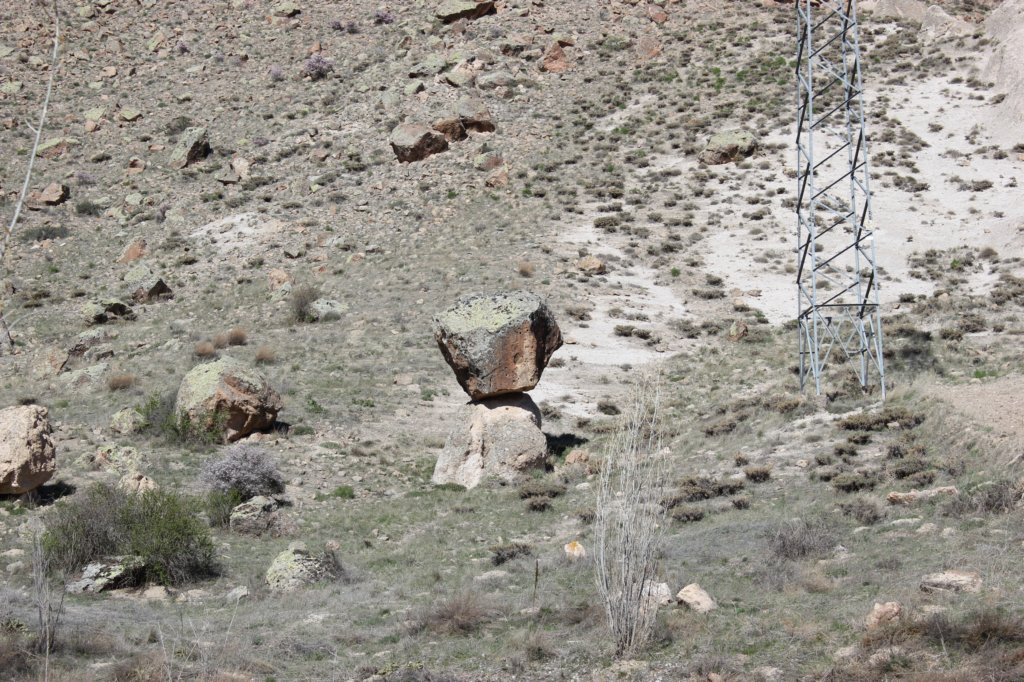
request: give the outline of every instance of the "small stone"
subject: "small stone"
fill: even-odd
[[[158,487],[152,479],[138,472],[134,472],[126,474],[119,480],[118,487],[130,494],[137,495],[156,490]]]
[[[301,8],[297,3],[286,0],[276,4],[273,8],[272,11],[273,16],[281,18],[288,18],[293,17],[301,13]]]
[[[476,97],[467,96],[459,99],[456,106],[457,115],[465,129],[473,132],[486,133],[494,132],[496,128],[489,110],[484,101]]]
[[[205,158],[211,152],[206,128],[200,127],[191,127],[184,131],[169,158],[168,165],[175,169],[182,169]]]
[[[390,137],[390,144],[399,161],[408,163],[423,160],[434,154],[445,152],[448,148],[448,142],[444,135],[423,125],[413,124],[401,124],[394,129]]]
[[[585,274],[593,276],[605,274],[607,269],[606,263],[600,259],[592,255],[588,255],[577,260],[576,265],[579,270]]]
[[[147,243],[145,239],[141,237],[137,237],[124,247],[119,257],[117,262],[122,264],[132,262],[140,259],[147,253]]]
[[[130,108],[125,108],[120,111],[118,115],[123,120],[129,122],[133,122],[139,119],[143,116],[142,112],[136,109]]]
[[[865,629],[872,630],[880,627],[898,623],[902,615],[903,608],[900,602],[892,601],[894,602],[875,603],[871,611],[865,620]]]
[[[573,561],[585,558],[587,555],[585,548],[580,542],[574,540],[564,545],[564,552],[567,558]]]

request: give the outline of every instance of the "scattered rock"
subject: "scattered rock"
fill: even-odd
[[[454,483],[470,488],[476,487],[485,477],[491,476],[511,482],[521,477],[524,471],[543,465],[547,458],[546,438],[540,428],[541,418],[540,410],[527,394],[516,393],[470,403],[462,409],[459,419],[437,461],[432,478],[434,484]]]
[[[482,90],[487,90],[502,87],[512,87],[516,85],[516,80],[508,71],[494,71],[482,75],[478,77],[476,83],[478,88]]]
[[[47,408],[37,405],[7,407],[0,411],[0,495],[18,495],[32,491],[50,479],[56,469],[55,447],[51,436],[52,432]]]
[[[64,203],[70,196],[70,191],[68,187],[60,183],[53,182],[49,184],[41,190],[30,192],[26,199],[26,204],[30,207],[55,206]]]
[[[174,411],[179,424],[209,432],[222,432],[225,441],[232,442],[258,431],[269,429],[282,407],[281,397],[271,386],[264,375],[240,361],[229,357],[224,357],[218,360],[196,366],[185,375],[178,391]]]
[[[452,23],[461,19],[474,20],[495,12],[495,2],[491,0],[446,0],[439,4],[435,11],[436,17],[446,24]]]
[[[182,132],[179,141],[171,153],[168,164],[171,168],[182,169],[205,158],[211,152],[206,127],[191,127]]]
[[[568,61],[564,50],[561,45],[556,42],[550,45],[545,52],[542,58],[540,70],[552,73],[564,73],[570,69],[570,65]]]
[[[459,99],[456,106],[457,114],[462,125],[466,130],[475,132],[486,133],[494,132],[496,128],[488,108],[482,100],[476,97],[467,96]]]
[[[954,496],[959,495],[959,490],[954,486],[944,486],[931,489],[923,490],[913,490],[909,492],[900,492],[894,491],[889,493],[886,497],[888,503],[894,505],[909,505],[943,495],[950,495]]]
[[[320,581],[338,577],[342,574],[341,566],[332,553],[327,552],[319,556],[314,556],[307,551],[303,542],[291,543],[288,549],[280,553],[272,562],[265,575],[266,584],[273,592],[289,592]]]
[[[460,141],[466,139],[467,135],[466,130],[462,122],[457,118],[444,118],[436,121],[432,124],[432,128],[443,135],[447,141]]]
[[[897,623],[902,616],[903,608],[900,602],[875,603],[871,611],[865,620],[865,625],[866,629],[870,630]]]
[[[414,124],[401,124],[393,130],[390,139],[390,144],[400,162],[411,162],[420,161],[432,155],[446,151],[448,147],[448,142],[444,135],[422,125]]]
[[[70,593],[95,593],[137,585],[141,579],[144,563],[140,557],[134,556],[118,556],[91,563],[84,568],[81,576],[78,580],[68,584],[66,590]]]
[[[90,468],[128,473],[133,473],[137,471],[142,463],[143,457],[136,448],[130,446],[108,445],[99,446],[95,451],[86,453],[78,459],[78,463]]]
[[[257,496],[233,508],[230,515],[229,527],[232,531],[247,535],[260,536],[271,531],[276,526],[278,503],[272,498],[261,496]]]
[[[551,312],[541,298],[531,293],[521,291],[504,294],[466,296],[434,319],[435,340],[463,389],[475,400],[504,394],[531,390],[535,387],[552,355],[562,344],[561,332]]]
[[[341,319],[342,315],[348,310],[348,305],[334,300],[319,298],[309,305],[308,318],[310,322],[323,322]]]
[[[224,598],[225,602],[232,604],[236,603],[249,596],[249,590],[247,586],[242,585],[234,588],[227,593]]]
[[[585,548],[579,541],[572,541],[564,545],[564,553],[569,560],[577,560],[585,558],[587,555]]]
[[[506,187],[509,183],[509,175],[507,167],[504,166],[494,171],[486,178],[485,183],[486,186],[491,188]]]
[[[651,4],[647,6],[647,15],[655,24],[663,24],[667,22],[669,18],[669,16],[663,8],[655,4]]]
[[[588,255],[577,260],[576,265],[579,270],[585,274],[592,276],[605,274],[607,270],[606,263],[600,259],[592,255]]]
[[[156,490],[158,487],[153,479],[138,472],[133,472],[125,475],[119,480],[118,487],[126,492],[130,494],[137,495],[147,492]]]
[[[715,134],[710,139],[706,147],[698,156],[700,161],[709,165],[714,165],[734,162],[752,155],[757,148],[757,144],[753,134],[746,131],[728,131]]]
[[[125,246],[120,255],[117,262],[122,264],[132,262],[140,259],[147,253],[147,242],[144,238],[138,237]]]
[[[268,272],[268,284],[271,291],[274,291],[292,283],[292,276],[282,269],[275,268]]]
[[[273,8],[272,11],[273,16],[281,18],[288,18],[293,17],[301,13],[301,9],[298,4],[289,0],[285,0],[277,3]]]
[[[123,435],[127,435],[139,432],[146,425],[147,421],[144,415],[134,408],[125,408],[115,413],[111,418],[110,429],[116,433]]]
[[[138,303],[142,303],[171,297],[173,292],[163,279],[157,275],[146,264],[139,264],[132,268],[123,276],[130,298]]]
[[[648,600],[657,606],[666,606],[672,603],[673,600],[670,588],[667,583],[653,583],[649,585],[648,594]]]
[[[504,160],[502,156],[499,152],[491,151],[479,154],[474,159],[474,166],[477,170],[484,171],[490,171],[500,167],[504,164]]]
[[[676,594],[676,599],[690,609],[700,613],[707,613],[717,608],[717,605],[711,596],[696,583],[693,583],[686,586]]]
[[[749,329],[747,323],[737,320],[731,324],[728,334],[729,341],[736,342],[747,336]]]
[[[920,589],[926,593],[943,592],[950,592],[954,593],[965,592],[979,592],[983,581],[978,573],[956,570],[945,571],[945,572],[930,574],[923,577],[920,583]]]

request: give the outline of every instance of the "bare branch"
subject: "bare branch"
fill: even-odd
[[[38,152],[51,98],[59,62],[61,36],[58,0],[52,0],[53,23],[54,27],[53,47],[46,91],[37,128],[27,124],[35,134],[34,142],[30,153],[25,177],[21,191],[15,204],[14,211],[10,221],[5,227],[0,244],[0,274],[6,276],[7,272],[6,257],[10,240],[18,221],[29,191],[33,171]],[[4,308],[3,292],[0,290],[0,342],[6,343],[13,354],[14,344],[7,325],[3,318]]]

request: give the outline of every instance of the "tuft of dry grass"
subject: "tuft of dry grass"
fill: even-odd
[[[118,373],[110,376],[107,381],[107,388],[111,391],[125,390],[132,387],[136,382],[137,378],[134,374],[128,373]]]
[[[769,466],[761,465],[752,465],[744,467],[743,471],[747,479],[755,483],[760,483],[768,481],[771,476],[771,469]]]
[[[526,260],[523,260],[518,263],[517,268],[519,275],[525,278],[529,278],[533,276],[535,272],[535,268],[534,264]]]
[[[247,344],[248,338],[247,330],[241,327],[234,327],[227,332],[227,338],[229,346],[242,346]]]
[[[258,364],[273,364],[276,360],[276,354],[274,350],[267,346],[261,346],[257,348],[255,355],[255,362]]]
[[[492,618],[493,610],[484,601],[479,593],[469,590],[464,590],[441,599],[422,612],[417,620],[415,629],[443,635],[467,635],[476,631]]]
[[[194,353],[197,358],[206,359],[216,356],[216,346],[211,340],[205,340],[197,343],[194,347]]]
[[[214,336],[212,340],[213,346],[217,349],[225,349],[228,345],[228,335],[225,333],[221,333]]]

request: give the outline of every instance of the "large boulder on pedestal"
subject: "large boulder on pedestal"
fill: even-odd
[[[739,161],[752,155],[757,148],[757,142],[754,136],[750,132],[739,130],[715,133],[710,139],[706,147],[698,156],[699,160],[708,165],[716,165]]]
[[[493,477],[512,482],[534,467],[543,466],[547,458],[547,443],[541,428],[541,415],[538,407],[527,394],[517,393],[471,402],[465,406],[436,464],[432,479],[435,484],[454,483],[469,488],[475,487],[486,477]]]
[[[34,490],[50,479],[56,469],[54,444],[51,437],[52,431],[46,408],[38,405],[9,407],[0,411],[0,495],[23,494]]]
[[[180,427],[202,433],[218,432],[226,442],[232,442],[256,432],[269,429],[282,407],[281,397],[271,386],[263,374],[240,361],[229,357],[225,357],[213,362],[200,364],[188,372],[182,380],[175,402],[175,417]]]
[[[435,319],[435,338],[445,359],[454,371],[461,386],[474,400],[530,390],[535,387],[552,355],[562,344],[561,332],[551,312],[540,297],[526,291],[492,295],[474,295],[463,298]]]

